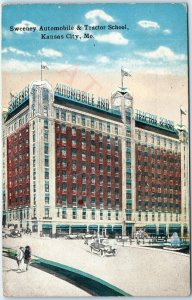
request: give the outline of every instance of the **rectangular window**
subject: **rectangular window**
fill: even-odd
[[[44,153],[47,154],[48,154],[49,149],[48,144],[45,144],[44,147]]]
[[[47,157],[45,157],[45,167],[49,167],[49,158]]]
[[[77,203],[77,197],[76,196],[72,196],[72,201],[73,205],[76,205]]]
[[[64,208],[62,210],[62,218],[65,219],[67,218],[67,210],[68,209]]]
[[[45,182],[45,192],[49,192],[49,182]]]
[[[66,121],[66,112],[62,110],[61,113],[61,120]]]
[[[72,213],[72,218],[75,219],[77,218],[77,212],[76,208],[73,208]]]
[[[44,141],[47,142],[48,142],[48,132],[45,132],[44,135]]]
[[[49,170],[47,169],[45,169],[45,179],[49,179]]]
[[[110,123],[107,123],[107,132],[110,132]]]
[[[48,119],[45,119],[44,122],[44,129],[48,129]]]
[[[81,121],[83,126],[85,126],[85,116],[82,116]]]
[[[49,193],[45,193],[45,204],[49,204],[49,198],[50,200],[49,196]]]
[[[45,217],[48,218],[49,218],[49,208],[46,207],[45,210]]]
[[[59,109],[56,109],[56,119],[59,119]]]
[[[92,209],[91,214],[91,219],[94,220],[95,220],[95,209]]]
[[[86,219],[86,210],[87,209],[83,208],[82,213],[82,219]]]
[[[76,114],[74,113],[72,113],[72,123],[76,123]]]
[[[91,118],[91,128],[94,128],[94,118]]]

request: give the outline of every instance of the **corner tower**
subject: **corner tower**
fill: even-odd
[[[120,111],[122,119],[124,126],[123,128],[122,149],[122,208],[123,221],[122,228],[122,235],[133,235],[134,231],[135,215],[134,217],[135,207],[135,147],[134,134],[135,128],[134,119],[133,98],[130,91],[126,88],[120,87],[113,91],[111,98],[112,108],[115,111]]]

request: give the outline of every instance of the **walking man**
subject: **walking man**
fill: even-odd
[[[25,258],[26,270],[27,272],[31,259],[31,250],[30,246],[26,246],[24,256]]]

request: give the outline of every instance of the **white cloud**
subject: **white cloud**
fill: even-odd
[[[99,35],[95,35],[95,40],[99,41],[97,42],[102,42],[114,44],[119,45],[127,45],[128,43],[128,39],[124,38],[122,34],[118,32],[112,32],[108,34]]]
[[[96,62],[99,63],[104,64],[108,64],[110,61],[109,57],[105,56],[97,56],[96,58]]]
[[[17,55],[27,56],[29,56],[27,57],[32,56],[29,52],[24,51],[11,47],[7,47],[2,50],[2,54],[9,53],[13,53]]]
[[[14,73],[39,71],[40,69],[40,62],[28,61],[13,59],[9,59],[11,60],[3,60],[2,63],[2,70],[5,71]],[[62,63],[64,64],[58,63],[49,63],[49,71],[61,71],[72,67],[72,65],[71,65],[66,62]]]
[[[41,48],[43,49],[37,51],[38,55],[46,57],[56,58],[57,57],[62,57],[63,55],[62,53],[53,49],[49,48]]]
[[[22,61],[24,60],[9,59],[11,60],[3,60],[2,63],[2,67],[3,71],[13,72],[25,72],[34,71],[39,69],[40,71],[40,63],[34,62]]]
[[[164,31],[163,29],[163,33],[167,35],[171,34],[173,32],[169,29],[165,29]]]
[[[21,28],[28,27],[26,28],[35,27],[37,30],[39,27],[39,26],[29,21],[25,20],[22,21],[22,22],[15,25],[14,24],[15,29],[17,27],[18,29]],[[26,31],[28,30],[23,31],[23,30],[17,30],[19,31],[14,31],[14,33],[18,34],[22,34],[20,35],[27,33],[32,33],[32,31]]]
[[[165,61],[183,60],[185,60],[187,59],[186,55],[182,54],[177,54],[173,52],[170,48],[164,46],[160,46],[160,47],[153,51],[147,52],[135,52],[135,54],[149,59],[161,59]]]
[[[137,24],[141,27],[147,29],[145,28],[150,29],[160,29],[160,27],[158,23],[156,22],[151,21],[147,20],[140,20]]]
[[[99,23],[99,19],[100,20],[108,22],[115,22],[115,19],[111,16],[106,13],[102,10],[96,9],[97,10],[92,10],[90,11],[85,14],[85,18],[90,21],[92,26],[96,25]]]

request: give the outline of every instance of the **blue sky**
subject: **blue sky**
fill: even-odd
[[[70,65],[80,65],[83,69],[104,70],[119,69],[122,65],[130,69],[131,72],[146,72],[178,74],[183,74],[187,75],[187,14],[186,7],[181,4],[86,4],[76,5],[54,4],[36,5],[9,5],[3,7],[2,26],[2,48],[3,70],[11,72],[24,71],[33,71],[39,68],[40,61],[45,61],[49,66],[53,70]],[[51,31],[24,33],[16,33],[9,30],[11,26],[23,27],[24,26],[36,26],[37,30],[41,26],[84,25],[92,25],[126,25],[130,30],[108,30],[96,31],[89,32],[94,35],[94,39],[85,40],[83,37],[84,31]],[[68,33],[81,35],[82,39],[75,40],[71,39],[50,40],[50,39],[43,40],[40,38],[42,33],[49,35],[54,34],[65,35]]]

